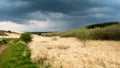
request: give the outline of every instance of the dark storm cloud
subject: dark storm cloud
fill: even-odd
[[[87,9],[89,7],[93,6],[93,4],[91,4],[86,0],[74,0],[76,1],[72,0],[19,0],[21,1],[15,0],[9,0],[9,2],[19,2],[28,3],[28,6],[24,8],[26,8],[26,10],[32,10],[37,11],[38,10],[50,12],[55,12],[68,13],[72,11],[80,10]]]
[[[0,20],[5,20],[3,19],[7,20],[11,20],[16,22],[18,21],[19,23],[21,19],[22,23],[24,19],[28,19],[30,18],[26,15],[33,12],[38,12],[36,11],[44,12],[42,13],[47,15],[47,11],[49,14],[49,12],[56,13],[71,14],[72,16],[72,12],[74,15],[74,11],[83,11],[83,10],[88,8],[89,7],[94,5],[90,4],[85,0],[84,1],[82,0],[75,0],[77,1],[69,0],[51,0],[53,1],[49,0],[2,0],[0,3],[0,13],[1,17],[0,15]]]
[[[21,24],[25,24],[31,20],[34,20],[47,21],[47,19],[51,19],[49,20],[56,22],[56,25],[60,25],[59,28],[62,28],[62,25],[68,27],[65,29],[70,29],[79,28],[81,26],[85,26],[94,23],[104,22],[109,21],[119,21],[120,15],[119,10],[120,12],[120,1],[118,0],[104,0],[106,1],[98,0],[1,0],[0,3],[0,21],[12,21]],[[57,27],[55,27],[50,28],[53,29]],[[52,22],[51,23],[52,25]]]
[[[72,6],[64,2],[57,0],[51,0],[53,1],[49,0],[2,0],[0,3],[0,20],[5,20],[3,19],[8,20],[16,21],[16,22],[20,20],[22,21],[24,19],[29,19],[28,15],[27,17],[26,15],[30,13],[38,11],[45,12],[57,12],[64,13],[68,13],[74,9]]]

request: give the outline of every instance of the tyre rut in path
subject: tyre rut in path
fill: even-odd
[[[0,53],[1,55],[3,51],[10,45],[11,45],[13,41],[11,41],[7,44],[5,44],[0,47]]]

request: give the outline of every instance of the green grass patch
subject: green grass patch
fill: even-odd
[[[37,65],[32,63],[30,57],[31,53],[27,46],[20,43],[19,44],[19,39],[18,39],[14,41],[14,43],[5,50],[3,52],[0,56],[0,68],[38,68],[38,66]]]
[[[51,68],[51,64],[47,64],[47,65],[39,63],[32,63],[32,60],[30,59],[31,53],[30,49],[26,46],[28,45],[25,45],[19,42],[21,40],[17,39],[14,39],[13,43],[13,44],[9,46],[9,47],[4,50],[0,56],[0,68]],[[38,61],[42,62],[46,62],[41,59]],[[13,40],[13,39],[5,39],[8,41]]]
[[[10,49],[12,48],[7,48],[7,50],[6,48],[0,56],[0,68],[2,68],[2,66],[7,60],[10,54]]]

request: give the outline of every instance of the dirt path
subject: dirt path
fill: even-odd
[[[33,60],[35,62],[41,58],[42,58],[46,59],[45,58],[49,59],[46,61],[49,62],[53,65],[53,68],[61,68],[62,65],[62,68],[120,68],[120,41],[97,41],[95,40],[87,41],[86,45],[84,48],[82,42],[77,40],[76,38],[66,38],[52,37],[48,37],[34,36],[33,40],[29,45],[30,50],[31,48],[32,53],[31,57]]]
[[[5,33],[9,36],[0,36],[0,38],[19,38],[20,36],[20,34],[12,33]],[[10,45],[14,42],[12,41],[11,41],[7,44],[5,44],[0,47],[0,54]]]
[[[11,41],[7,44],[5,44],[0,47],[0,54],[10,45],[12,44],[12,41]]]

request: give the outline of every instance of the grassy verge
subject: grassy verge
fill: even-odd
[[[30,57],[31,54],[30,51],[27,46],[20,43],[19,44],[19,40],[18,39],[14,41],[14,43],[5,50],[3,52],[0,56],[0,68],[38,68],[38,66],[37,65],[32,63]]]

